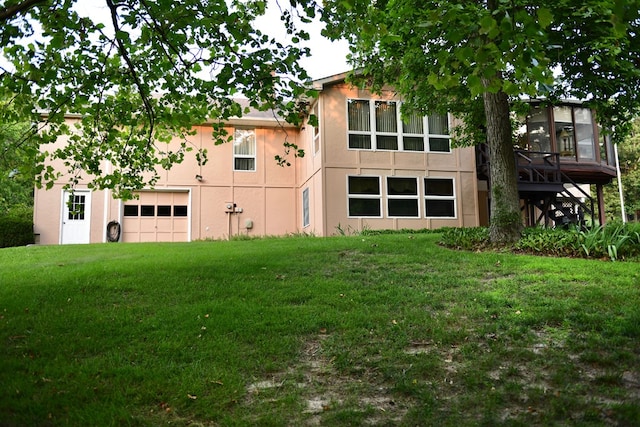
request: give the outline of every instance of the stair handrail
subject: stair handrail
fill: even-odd
[[[559,153],[534,151],[515,149],[514,150],[519,181],[530,182],[561,183],[560,174],[561,172],[559,158]],[[528,175],[528,180],[521,180],[520,173]],[[536,164],[533,159],[542,159],[542,164]],[[547,177],[549,170],[553,176],[551,180]],[[519,160],[524,160],[524,164]]]

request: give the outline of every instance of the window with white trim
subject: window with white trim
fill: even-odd
[[[312,114],[314,115],[316,124],[313,127],[313,137],[314,153],[318,153],[320,149],[320,128],[319,108],[317,103],[313,106]]]
[[[348,147],[354,149],[371,149],[371,127],[370,102],[365,100],[348,100],[348,130],[349,134],[348,139]]]
[[[306,227],[310,225],[310,211],[309,192],[309,188],[305,188],[302,193],[302,198],[303,216],[302,214],[303,220],[303,227]]]
[[[430,152],[450,152],[450,140],[448,120],[448,115],[434,114],[427,117],[429,149]]]
[[[239,171],[256,171],[256,138],[254,129],[239,129],[235,129],[233,146],[234,164],[234,170]]]
[[[84,220],[85,218],[86,196],[82,194],[70,194],[68,202],[68,220]]]
[[[456,210],[455,189],[454,180],[451,178],[424,178],[425,202],[425,217],[441,217],[452,218],[456,217]]]
[[[450,138],[447,113],[443,115],[435,114],[428,116],[411,115],[403,120],[400,111],[400,103],[396,101],[366,100],[348,99],[347,104],[348,138],[348,148],[352,149],[433,152],[450,152]]]
[[[348,176],[348,217],[382,217],[381,206],[382,201],[381,192],[380,177],[360,176]]]
[[[389,217],[419,217],[419,205],[418,182],[417,178],[403,177],[387,177],[387,213]]]

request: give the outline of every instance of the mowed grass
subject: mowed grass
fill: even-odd
[[[438,234],[290,238],[179,244],[110,244],[81,246],[9,248],[0,252],[0,426],[177,425],[191,426],[404,425],[470,426],[481,425],[640,425],[640,265],[636,263],[538,257],[491,252],[475,253],[454,251],[437,246]]]

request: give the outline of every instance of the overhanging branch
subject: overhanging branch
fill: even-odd
[[[47,0],[24,0],[24,1],[14,5],[6,7],[0,9],[0,22],[5,22],[29,10],[38,4],[42,4],[47,3]]]

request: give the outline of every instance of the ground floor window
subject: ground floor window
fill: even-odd
[[[348,176],[348,215],[351,217],[381,217],[381,192],[380,177],[356,176]]]
[[[456,217],[455,201],[454,180],[450,178],[424,178],[425,192],[425,217]]]
[[[383,217],[382,209],[383,201],[386,206],[386,216],[390,218],[456,218],[456,206],[455,183],[453,178],[423,178],[422,183],[419,177],[385,177],[383,190],[382,186],[383,182],[379,176],[348,176],[348,217]],[[423,200],[424,214],[421,213],[421,200]],[[423,185],[422,190],[419,185]]]
[[[419,217],[418,188],[418,182],[417,178],[387,177],[387,212],[389,217]]]
[[[304,189],[302,194],[303,216],[303,227],[306,227],[310,225],[310,216],[309,195],[309,189],[307,188],[305,189]]]

